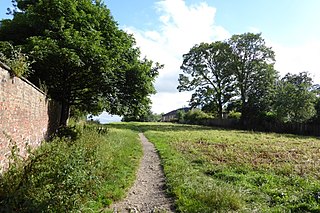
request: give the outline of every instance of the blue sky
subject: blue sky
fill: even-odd
[[[176,89],[178,82],[179,68],[182,61],[182,54],[186,53],[195,44],[202,42],[209,42],[226,39],[232,35],[248,32],[262,32],[262,36],[266,41],[268,46],[272,47],[276,54],[276,69],[283,75],[288,72],[295,73],[303,71],[309,71],[314,79],[315,83],[320,83],[320,29],[319,25],[320,15],[320,0],[314,0],[224,0],[135,0],[106,0],[104,1],[121,28],[134,35],[143,55],[155,61],[162,63],[166,66],[160,73],[155,85],[158,93],[151,97],[153,102],[152,109],[155,113],[167,112],[180,107],[188,105],[187,101],[190,99],[190,93],[185,92],[179,93]],[[11,0],[0,0],[0,18],[4,18],[7,7],[11,5]]]
[[[320,28],[316,27],[319,19],[320,1],[316,0],[308,0],[304,1],[298,0],[266,0],[262,1],[248,0],[202,0],[186,0],[186,5],[198,4],[205,1],[208,5],[217,9],[215,19],[215,23],[224,27],[232,34],[242,33],[248,31],[252,28],[258,28],[263,34],[278,42],[286,44],[297,44],[302,42],[306,39],[311,39],[320,35]],[[159,1],[151,0],[141,0],[137,1],[123,0],[104,0],[115,18],[121,26],[134,26],[140,29],[154,29],[154,23],[158,22],[159,15],[156,4]]]

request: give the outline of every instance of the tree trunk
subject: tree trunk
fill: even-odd
[[[246,100],[244,96],[243,95],[241,99],[242,101],[241,112],[241,116],[240,121],[241,125],[246,126],[247,122],[247,117],[248,119],[247,115],[248,111],[247,108],[247,104]]]
[[[222,103],[219,103],[218,109],[218,113],[219,119],[222,119],[223,117],[223,108]]]
[[[60,126],[67,126],[68,120],[70,113],[70,107],[69,103],[68,103],[65,101],[62,102],[61,113],[60,122]]]

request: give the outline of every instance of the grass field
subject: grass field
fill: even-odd
[[[320,140],[313,137],[305,137],[290,135],[286,135],[217,129],[195,126],[153,123],[117,124],[117,128],[139,129],[144,132],[148,139],[155,144],[161,156],[170,192],[176,198],[177,210],[183,212],[320,212]]]
[[[139,131],[144,132],[148,139],[154,143],[161,157],[169,192],[176,199],[176,207],[178,212],[320,212],[320,140],[316,138],[277,134],[217,129],[197,126],[160,123],[120,123],[104,126],[109,130],[103,134],[99,133],[100,126],[79,127],[82,133],[74,142],[67,139],[56,139],[52,142],[46,143],[37,151],[30,153],[30,158],[25,162],[20,162],[17,155],[17,162],[11,165],[10,171],[0,178],[0,212],[97,212],[108,211],[106,207],[112,202],[122,198],[135,179],[135,173],[142,155],[142,151],[138,136]]]

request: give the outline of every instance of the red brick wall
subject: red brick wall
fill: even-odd
[[[48,135],[49,131],[53,131],[57,126],[59,119],[59,106],[51,101],[47,99],[46,95],[28,81],[17,77],[12,77],[8,71],[0,66],[0,173],[6,169],[8,164],[8,157],[11,152],[12,147],[15,143],[20,150],[19,155],[26,157],[27,152],[25,148],[27,143],[33,148],[38,147],[41,143]]]

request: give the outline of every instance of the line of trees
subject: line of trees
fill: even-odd
[[[223,41],[218,41],[211,43],[203,43],[193,46],[188,53],[183,55],[183,62],[181,66],[183,73],[179,77],[178,91],[194,91],[189,104],[193,107],[199,107],[204,111],[214,115],[219,118],[222,118],[224,113],[235,112],[241,112],[241,124],[255,123],[265,120],[270,120],[282,122],[306,122],[311,120],[315,121],[319,120],[320,99],[317,96],[319,92],[319,86],[313,85],[313,81],[308,72],[302,72],[298,74],[287,74],[282,79],[274,68],[275,60],[275,54],[270,46],[269,48],[260,34],[246,33],[239,35],[233,35],[230,39]]]
[[[51,1],[45,0],[13,0],[14,9],[8,12],[14,17],[10,19],[0,21],[0,54],[8,58],[12,58],[12,47],[25,55],[31,65],[27,78],[37,86],[45,85],[48,95],[62,104],[61,125],[66,125],[70,112],[86,113],[96,114],[104,110],[112,114],[132,116],[139,116],[150,110],[151,101],[149,96],[156,92],[153,84],[159,70],[162,66],[145,58],[141,59],[139,50],[135,45],[134,38],[119,28],[111,15],[110,11],[100,0],[55,0]]]

